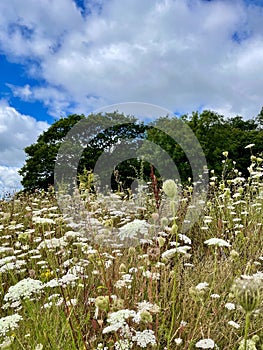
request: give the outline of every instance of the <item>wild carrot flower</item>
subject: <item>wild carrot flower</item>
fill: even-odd
[[[226,241],[222,239],[218,238],[211,238],[207,240],[204,243],[210,246],[212,245],[220,247],[230,247],[231,245]]]
[[[145,348],[149,345],[156,345],[156,341],[154,333],[152,330],[146,330],[142,331],[136,331],[136,333],[132,338],[133,341],[137,343],[137,345],[143,348]]]
[[[18,322],[24,318],[18,314],[14,314],[1,318],[0,321],[0,335],[2,336],[6,336],[7,333],[11,330],[18,328]]]
[[[38,280],[30,279],[32,278],[28,278],[20,281],[15,285],[10,287],[4,297],[4,300],[8,303],[7,305],[9,306],[9,302],[20,302],[21,299],[27,299],[32,298],[33,294],[38,293],[42,290],[44,286],[42,282]]]
[[[237,329],[241,328],[239,327],[241,326],[237,323],[231,320],[228,322],[229,325]]]
[[[225,305],[225,309],[226,308],[229,310],[235,310],[236,307],[234,303],[226,303]]]
[[[132,221],[119,228],[119,238],[122,240],[128,239],[132,239],[144,237],[148,233],[148,229],[149,225],[145,220],[140,220],[136,219]]]
[[[215,344],[213,340],[209,338],[205,338],[207,339],[202,339],[198,341],[195,345],[197,348],[206,349],[213,349],[215,346]]]

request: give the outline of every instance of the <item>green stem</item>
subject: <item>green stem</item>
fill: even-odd
[[[172,297],[171,295],[172,301],[172,306],[171,304],[172,310],[172,316],[170,328],[168,337],[167,348],[169,350],[170,348],[170,344],[172,340],[172,336],[174,328],[175,322],[175,312],[176,294],[176,267],[175,265],[173,278],[173,282]]]
[[[247,350],[247,344],[248,334],[250,323],[250,312],[246,312],[245,325],[244,341],[244,346],[245,350]]]
[[[173,277],[173,286],[171,298],[172,300],[172,306],[171,304],[172,310],[172,316],[170,328],[168,337],[167,348],[168,350],[170,349],[170,345],[173,337],[173,333],[175,322],[175,313],[176,293],[176,286],[177,288],[176,281],[176,276],[177,278],[176,270],[178,263],[178,258],[177,260],[176,258],[175,266],[173,272],[174,272]],[[174,218],[173,223],[173,225],[176,225],[176,221],[175,216],[176,212],[175,207],[175,203],[173,202],[171,202],[171,206],[173,213]],[[178,232],[176,232],[176,249],[178,246]],[[177,258],[177,254],[176,257]]]

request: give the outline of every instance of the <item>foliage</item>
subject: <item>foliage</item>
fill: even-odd
[[[67,144],[63,143],[64,148],[67,147],[67,159],[64,161],[68,167],[76,146],[82,142],[85,143],[88,137],[89,141],[84,150],[78,166],[78,173],[81,174],[86,167],[89,170],[93,169],[98,159],[102,153],[106,153],[109,157],[112,145],[123,139],[135,139],[133,142],[135,148],[138,137],[139,139],[144,133],[146,127],[142,124],[137,124],[135,118],[114,112],[116,113],[111,113],[90,115],[85,119],[84,115],[71,115],[66,118],[62,118],[51,125],[49,129],[40,135],[36,143],[25,148],[27,156],[26,163],[19,172],[23,177],[22,184],[26,190],[45,189],[54,184],[54,170],[55,162],[61,161],[57,158],[58,150],[72,126],[78,127],[71,140],[67,140]],[[123,175],[124,179],[129,171],[128,167],[123,164],[121,168],[126,169]],[[87,120],[88,129],[85,129],[85,124],[77,122]],[[111,127],[113,120],[117,125]]]
[[[241,116],[226,118],[214,112],[205,110],[201,113],[194,112],[190,115],[184,115],[179,118],[160,117],[155,121],[148,125],[141,123],[133,116],[126,116],[117,112],[102,114],[90,115],[86,118],[82,115],[72,115],[57,121],[39,137],[36,143],[25,148],[27,158],[25,164],[20,171],[23,178],[22,184],[26,190],[41,189],[46,189],[54,183],[54,169],[55,161],[60,162],[57,158],[58,149],[70,129],[80,121],[87,120],[88,130],[84,131],[79,128],[66,147],[68,158],[63,162],[70,167],[72,153],[76,144],[89,138],[78,165],[78,174],[82,174],[85,168],[93,171],[99,159],[101,159],[101,164],[114,164],[115,159],[120,159],[120,163],[111,168],[106,170],[102,168],[102,178],[111,178],[111,187],[116,190],[120,184],[124,189],[130,187],[134,179],[140,172],[142,161],[138,158],[143,150],[155,164],[155,172],[157,176],[162,175],[158,168],[166,169],[168,177],[178,178],[185,183],[192,177],[192,169],[199,166],[200,158],[193,156],[193,152],[198,153],[192,142],[192,137],[182,126],[181,122],[190,127],[202,147],[209,169],[214,171],[217,176],[222,174],[223,169],[221,161],[223,152],[228,151],[230,159],[235,159],[237,169],[247,176],[251,153],[243,145],[254,144],[254,150],[258,155],[262,151],[263,137],[262,120],[263,110],[255,119],[243,120]],[[146,182],[150,180],[151,162],[143,161],[144,173],[143,177]],[[163,152],[169,155],[178,169],[178,174],[174,173],[168,159]],[[189,154],[192,154],[193,164],[189,164]],[[150,143],[140,143],[146,140]],[[153,148],[153,144],[159,146]],[[176,141],[182,140],[181,144]],[[111,170],[111,174],[106,172]],[[113,121],[116,125],[112,126]]]

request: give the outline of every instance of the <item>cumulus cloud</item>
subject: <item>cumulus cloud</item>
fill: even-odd
[[[211,1],[195,0],[161,0],[143,1],[139,0],[83,1],[87,8],[79,8],[73,0],[40,1],[29,0],[22,2],[18,0],[0,1],[0,48],[12,60],[24,61],[30,75],[43,79],[45,83],[41,88],[32,86],[13,87],[13,91],[22,99],[41,100],[49,109],[49,113],[56,116],[71,113],[86,113],[102,106],[127,101],[134,101],[158,104],[172,111],[190,112],[201,107],[224,111],[231,115],[240,114],[246,117],[253,117],[261,110],[263,83],[262,67],[263,49],[262,8],[241,0],[215,0]]]
[[[25,160],[25,155],[24,148],[29,145],[35,142],[40,133],[41,133],[50,126],[45,122],[37,121],[33,118],[29,116],[21,114],[16,110],[8,105],[8,103],[4,101],[0,101],[0,190],[7,190],[11,188],[16,188],[20,187],[20,181],[21,179],[17,172],[17,171],[23,164]]]
[[[15,167],[11,167],[3,166],[0,165],[0,198],[8,192],[16,191],[20,189],[21,189],[21,178],[18,174],[18,172],[19,168]]]

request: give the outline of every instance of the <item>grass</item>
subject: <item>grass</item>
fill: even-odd
[[[218,179],[211,173],[208,199],[200,217],[183,236],[181,230],[186,207],[191,197],[191,183],[183,192],[178,210],[173,215],[162,206],[156,210],[155,200],[156,194],[142,191],[138,200],[124,199],[122,194],[98,196],[84,190],[80,195],[92,219],[86,227],[73,225],[71,217],[61,214],[53,191],[30,194],[19,193],[10,200],[0,202],[0,274],[1,282],[0,348],[33,350],[50,349],[62,350],[87,349],[191,349],[201,348],[238,349],[263,349],[262,285],[263,281],[263,244],[262,221],[263,189],[261,159],[254,157],[250,170],[250,176],[247,180],[235,169]],[[111,245],[105,227],[111,231],[115,228],[124,227],[123,232],[131,233],[134,226],[150,233],[137,244],[123,248]],[[161,192],[162,203],[170,200]],[[204,242],[212,238],[221,239],[212,241],[212,246]],[[240,279],[239,287],[233,288],[236,279]]]

